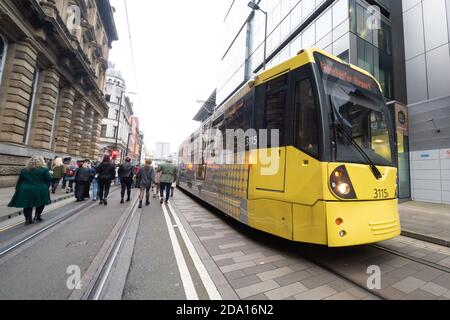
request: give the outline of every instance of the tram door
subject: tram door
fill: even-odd
[[[252,168],[250,176],[250,189],[256,192],[261,191],[275,192],[277,193],[285,191],[285,178],[286,150],[284,147],[285,123],[286,119],[285,115],[288,95],[288,76],[286,75],[269,82],[263,86],[257,89],[255,106],[256,120],[256,128],[260,129],[259,133],[258,146],[258,151],[256,164]],[[266,129],[267,135],[263,134]]]

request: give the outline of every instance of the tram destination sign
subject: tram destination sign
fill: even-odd
[[[322,76],[330,76],[337,79],[344,81],[353,85],[357,87],[371,92],[376,94],[380,94],[379,88],[374,80],[360,72],[356,70],[333,59],[327,57],[321,54],[316,54],[316,59],[320,69]]]

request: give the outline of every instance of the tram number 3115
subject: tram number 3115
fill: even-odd
[[[388,189],[374,189],[374,198],[377,199],[385,199],[389,198],[389,194],[387,190]]]

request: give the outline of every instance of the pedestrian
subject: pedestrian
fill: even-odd
[[[92,165],[91,169],[92,185],[92,195],[93,201],[97,201],[98,195],[98,188],[99,184],[98,183],[98,179],[97,170],[98,162],[94,162]]]
[[[172,183],[176,181],[176,167],[172,164],[172,160],[170,159],[166,159],[165,163],[160,165],[157,171],[157,172],[161,172],[160,185],[160,196],[161,198],[160,203],[163,204],[164,200],[164,193],[165,195],[165,199],[166,205],[169,201],[170,195],[170,191],[172,184]]]
[[[118,172],[119,168],[116,164],[115,168],[115,172],[114,185],[117,186],[118,186],[120,182],[119,178],[119,174]]]
[[[115,177],[116,168],[114,164],[112,164],[110,156],[104,156],[102,163],[97,167],[97,171],[99,187],[99,193],[100,205],[103,204],[106,206],[108,204],[107,201],[111,184]]]
[[[131,199],[131,189],[133,181],[134,174],[133,170],[133,166],[131,164],[131,158],[127,157],[124,163],[119,167],[118,172],[119,177],[121,185],[121,204],[125,203],[124,202],[125,191],[127,191],[127,201],[128,203]]]
[[[154,189],[154,193],[153,198],[156,198],[160,193],[160,181],[162,172],[156,172],[155,178]]]
[[[74,191],[73,186],[78,168],[76,164],[75,160],[70,160],[70,164],[67,166],[66,171],[66,182],[68,182],[68,186],[66,190],[66,193],[71,193]]]
[[[90,171],[89,178],[85,186],[84,191],[84,198],[82,199],[89,199],[90,197],[90,193],[91,185],[93,181],[93,177],[94,177],[92,170],[92,164],[90,160],[88,159],[86,159],[84,163],[89,170]]]
[[[85,191],[86,188],[89,180],[91,171],[90,172],[90,167],[89,163],[83,163],[77,171],[75,178],[75,184],[76,182],[75,191],[75,196],[78,202],[84,201]]]
[[[174,191],[177,185],[176,182],[173,182],[171,186],[171,197],[175,196],[174,195]]]
[[[137,180],[136,178],[141,168],[139,164],[136,164],[133,169],[134,170],[134,174],[135,178],[133,181],[133,188],[138,188],[137,184]]]
[[[48,186],[52,179],[49,170],[46,166],[44,159],[38,156],[33,156],[27,163],[26,168],[21,171],[14,196],[8,206],[8,207],[23,208],[24,215],[26,220],[25,224],[28,225],[33,224],[32,213],[33,215],[33,208],[36,208],[36,210],[34,222],[41,223],[43,220],[41,216],[44,210],[45,206],[51,204],[50,193]]]
[[[65,175],[64,166],[62,158],[57,157],[53,162],[52,167],[51,165],[52,185],[52,194],[55,194],[58,186],[61,180],[64,176]]]
[[[140,188],[139,203],[139,208],[143,208],[143,202],[144,192],[146,195],[146,205],[149,206],[150,204],[150,190],[155,177],[155,171],[153,167],[151,166],[152,162],[151,160],[146,160],[145,163],[145,167],[141,168],[137,176],[137,187]]]

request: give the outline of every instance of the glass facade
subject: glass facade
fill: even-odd
[[[361,0],[337,0],[332,2],[323,0],[262,0],[256,3],[267,13],[268,22],[267,47],[268,68],[298,54],[301,49],[315,46],[341,58],[345,61],[357,65],[373,74],[381,84],[385,96],[390,99],[394,97],[392,69],[392,51],[391,28],[389,20],[382,15],[378,28],[370,29],[367,22],[371,17],[368,3]],[[264,51],[265,15],[259,11],[253,13],[244,2],[240,3],[234,2],[224,22],[225,32],[224,55],[220,64],[220,76],[218,88],[217,101],[219,105],[238,87],[253,76],[253,74],[260,71],[263,63]],[[384,8],[389,8],[389,1],[385,0],[381,2]]]

